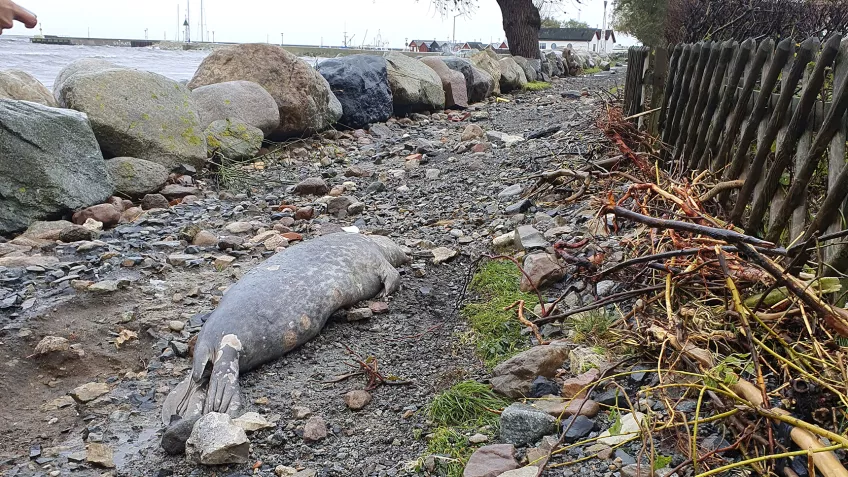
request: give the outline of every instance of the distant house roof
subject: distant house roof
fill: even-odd
[[[541,28],[539,34],[539,39],[549,41],[564,41],[587,42],[591,41],[593,37],[599,34],[599,30],[591,28]]]
[[[615,35],[613,30],[609,29],[605,31],[605,38],[608,42],[610,40],[614,43],[616,43],[616,40]],[[600,30],[598,32],[600,35]]]
[[[431,40],[411,40],[413,41],[409,44],[421,45],[425,44],[429,46],[429,45],[433,43],[433,41]]]
[[[466,42],[466,45],[468,45],[470,49],[476,49],[481,50],[481,51],[485,49],[487,45],[482,43],[483,42]]]

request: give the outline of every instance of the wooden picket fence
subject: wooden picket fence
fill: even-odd
[[[628,57],[628,69],[624,98],[625,116],[638,115],[638,126],[661,140],[658,156],[662,165],[677,176],[694,177],[705,173],[730,187],[719,194],[718,199],[728,212],[729,220],[749,233],[783,245],[801,243],[818,235],[845,230],[845,200],[848,195],[848,168],[846,162],[846,112],[848,106],[848,39],[835,34],[822,41],[814,37],[797,44],[788,38],[778,42],[768,38],[757,44],[754,40],[679,44],[667,50],[631,47]],[[848,245],[825,248],[825,257],[834,270],[848,271]]]

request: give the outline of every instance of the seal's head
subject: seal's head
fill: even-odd
[[[373,241],[380,249],[383,255],[392,266],[397,267],[410,261],[410,259],[399,246],[387,237],[379,235],[367,235],[366,237]]]

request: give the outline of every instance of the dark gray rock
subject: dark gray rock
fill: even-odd
[[[191,418],[181,419],[172,423],[163,434],[161,442],[161,446],[165,452],[171,455],[177,455],[185,453],[186,442],[191,435],[194,424],[200,419],[200,414]]]
[[[25,229],[34,220],[56,218],[69,212],[103,202],[111,195],[114,189],[106,170],[106,165],[88,121],[84,114],[22,101],[0,99],[0,198],[0,233],[10,233]]]
[[[280,113],[276,102],[269,92],[257,83],[250,81],[227,81],[227,82],[212,84],[196,88],[192,92],[200,118],[200,126],[205,130],[213,121],[228,119],[237,119],[261,130],[266,137],[280,125]]]
[[[531,398],[540,398],[546,395],[558,395],[561,389],[560,385],[544,376],[538,376],[531,384],[529,396]]]
[[[142,197],[146,194],[158,192],[166,183],[169,175],[168,170],[160,164],[132,157],[118,157],[106,161],[106,168],[111,179],[115,186],[115,190],[119,193],[133,198]]]
[[[462,73],[465,79],[468,99],[468,103],[474,103],[482,101],[487,97],[492,94],[494,87],[494,81],[491,75],[484,71],[476,67],[468,60],[464,58],[454,57],[445,57],[441,60],[451,69]]]
[[[523,199],[520,201],[512,204],[508,206],[505,210],[505,215],[511,215],[525,212],[531,208],[533,204],[529,199]]]
[[[594,421],[583,415],[575,415],[577,416],[572,416],[562,422],[562,428],[565,433],[565,440],[568,442],[574,442],[588,435],[593,429],[595,425]]]
[[[612,388],[596,395],[593,399],[598,403],[605,406],[623,407],[627,407],[627,402],[620,389],[616,388]]]
[[[339,121],[341,125],[356,129],[365,127],[369,124],[388,120],[393,113],[392,100],[392,92],[389,86],[386,61],[383,57],[368,55],[353,55],[344,57],[324,60],[318,66],[318,71],[328,82],[332,91],[342,105],[342,116]]]
[[[509,406],[503,411],[500,417],[500,426],[501,440],[506,443],[520,446],[537,442],[543,437],[556,432],[556,418],[537,408],[524,404],[516,403]]]

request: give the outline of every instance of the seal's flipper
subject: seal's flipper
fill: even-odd
[[[239,369],[239,357],[242,347],[236,335],[230,334],[223,337],[215,356],[211,375],[209,379],[209,384],[203,409],[203,413],[215,412],[226,413],[232,415],[237,411],[241,404],[240,393],[238,385]]]
[[[206,397],[206,387],[203,383],[199,384],[193,380],[193,376],[190,373],[175,389],[171,391],[163,404],[162,417],[163,424],[167,426],[171,424],[175,416],[186,419],[201,415]]]
[[[386,263],[384,267],[380,267],[380,274],[383,285],[383,291],[377,296],[387,296],[395,292],[399,289],[401,281],[399,272],[394,267],[387,263]]]

